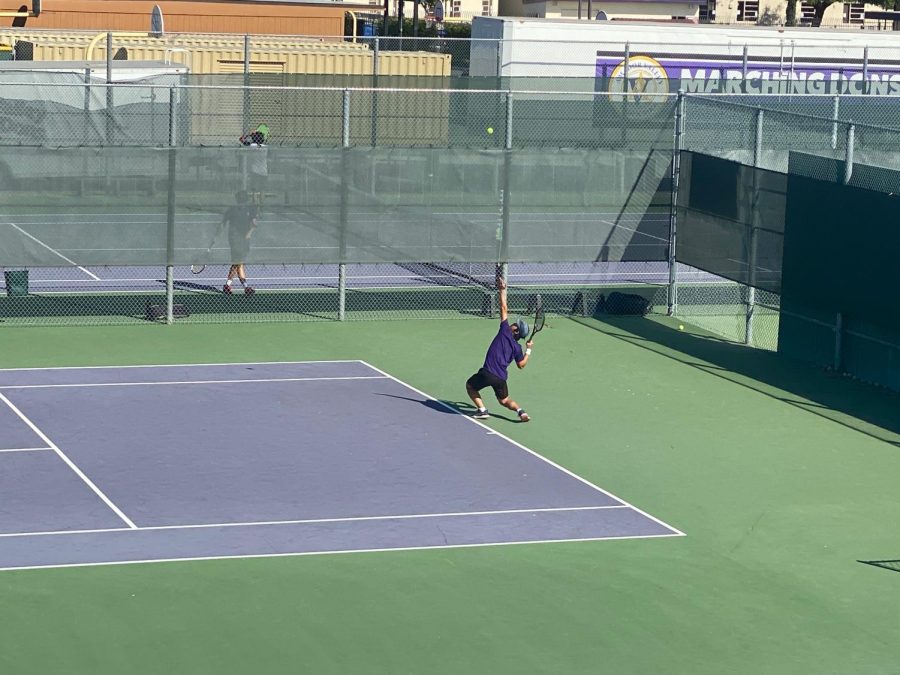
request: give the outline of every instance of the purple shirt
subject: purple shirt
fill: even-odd
[[[494,375],[504,380],[508,378],[507,367],[513,361],[519,362],[525,357],[521,347],[515,338],[507,320],[500,322],[500,329],[488,348],[483,367]]]

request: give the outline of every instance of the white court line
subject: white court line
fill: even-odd
[[[515,446],[521,449],[603,494],[623,504],[649,519],[669,529],[681,537],[685,534],[677,529],[627,502],[627,501],[600,487],[531,449],[500,432],[494,431],[496,435]],[[386,372],[363,360],[359,360],[363,364],[412,391],[440,405],[448,410],[461,416],[470,422],[488,430],[494,430],[485,424],[461,412],[448,404],[443,402],[402,381]]]
[[[77,268],[93,278],[99,281],[100,279],[85,268],[78,265],[72,260],[29,233],[12,222],[8,222],[7,224],[14,228],[30,239],[59,257]]]
[[[104,503],[122,520],[131,528],[136,529],[137,527],[84,473],[27,417],[4,395],[0,392],[0,399],[36,434],[49,446]]]
[[[282,366],[293,365],[338,363],[336,364],[353,363],[360,363],[360,360],[349,359],[345,360],[320,360],[298,361],[255,362],[199,363],[157,364],[104,365],[77,366],[32,367],[12,368],[0,369],[0,372],[13,371],[76,370],[103,369],[167,368],[206,367],[260,366],[271,365]]]
[[[107,528],[72,530],[1,533],[0,538],[51,536],[79,534],[94,534],[108,532],[132,532],[205,529],[312,524],[423,519],[440,518],[455,518],[471,516],[585,511],[594,510],[625,509],[631,508],[622,504],[615,505],[574,507],[556,507],[525,509],[514,509],[467,512],[458,512],[347,517],[266,521],[254,521],[180,525],[143,526],[136,529],[124,528]]]
[[[168,558],[137,560],[73,563],[8,567],[0,567],[0,571],[34,570],[140,564],[205,561],[266,558],[280,558],[365,553],[382,553],[474,548],[539,544],[553,544],[663,538],[676,536],[672,534],[655,534],[651,535],[626,535],[561,539],[541,539],[520,541],[424,546],[413,546],[390,548],[355,549],[284,553],[276,553]]]
[[[248,379],[174,381],[122,382],[94,383],[68,383],[25,385],[0,385],[0,390],[11,390],[59,388],[123,387],[134,386],[169,385],[194,385],[217,384],[252,383],[294,382],[317,381],[369,380],[378,379],[389,379],[382,376],[345,376],[341,377],[270,378]]]
[[[0,453],[12,453],[29,452],[46,451],[54,449],[50,447],[35,447],[33,448],[12,448],[0,449]]]

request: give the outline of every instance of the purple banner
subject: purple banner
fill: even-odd
[[[861,94],[900,95],[900,65],[874,65],[863,71],[862,65],[824,64],[812,64],[795,61],[793,65],[770,61],[748,61],[745,74],[742,59],[725,57],[718,59],[655,58],[647,55],[638,54],[630,56],[628,63],[628,78],[645,92],[659,94],[681,89],[688,93],[815,94]],[[597,56],[595,76],[598,80],[598,89],[615,93],[622,92],[622,81],[625,76],[625,59],[620,57]]]

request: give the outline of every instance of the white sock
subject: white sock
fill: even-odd
[[[227,279],[226,282],[226,286],[232,286],[233,282],[233,279]]]

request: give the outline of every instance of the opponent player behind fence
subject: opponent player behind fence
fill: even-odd
[[[466,390],[477,409],[473,416],[477,419],[484,419],[490,416],[479,393],[482,389],[491,386],[499,403],[505,407],[516,412],[521,422],[528,422],[531,417],[509,395],[507,382],[508,376],[507,369],[510,363],[515,362],[518,368],[522,369],[527,365],[533,346],[533,341],[527,341],[524,353],[517,340],[528,338],[529,325],[521,319],[511,326],[508,321],[507,289],[506,284],[502,277],[498,277],[497,286],[499,292],[500,322],[500,329],[488,348],[483,367],[466,382]]]
[[[223,290],[227,294],[232,294],[232,286],[234,277],[238,278],[244,288],[244,294],[249,295],[254,294],[254,289],[247,285],[244,263],[249,254],[251,237],[257,226],[258,207],[250,203],[250,195],[245,191],[241,191],[236,194],[236,204],[230,207],[224,215],[221,227],[227,228],[232,261]]]
[[[267,161],[268,151],[267,145],[269,134],[269,127],[265,124],[259,124],[256,129],[241,136],[240,141],[241,145],[249,148],[253,151],[249,158],[247,187],[251,195],[252,202],[257,205],[261,205],[265,193],[268,176],[268,165]]]

